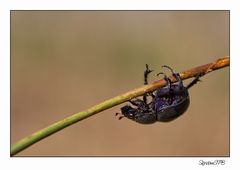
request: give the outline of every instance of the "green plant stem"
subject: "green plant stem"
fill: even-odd
[[[111,99],[107,100],[102,103],[92,107],[84,111],[74,114],[47,127],[34,133],[31,135],[22,139],[16,143],[11,146],[11,156],[15,155],[16,154],[30,146],[35,143],[45,138],[50,135],[55,133],[66,127],[71,125],[77,122],[93,115],[102,111],[110,108],[127,101],[133,98],[143,95],[144,93],[151,92],[155,90],[160,87],[164,87],[165,86],[165,82],[164,80],[160,80],[151,84],[142,86],[142,87],[135,89],[121,95],[115,97]],[[199,75],[202,76],[214,70],[220,69],[230,65],[230,61],[229,57],[225,57],[219,59],[214,62],[197,67],[184,71],[180,74],[180,75],[182,79],[186,79],[194,77]],[[171,81],[174,82],[176,81],[174,77],[170,76]]]

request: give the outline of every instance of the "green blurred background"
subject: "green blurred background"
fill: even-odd
[[[103,101],[143,85],[143,73],[146,62],[156,72],[150,76],[150,81],[156,80],[156,73],[162,71],[161,65],[169,65],[177,72],[214,61],[229,54],[229,11],[11,11],[11,144],[28,135],[77,112],[84,110]],[[186,113],[174,121],[167,123],[157,123],[150,125],[141,125],[127,119],[118,120],[115,115],[123,104],[95,115],[65,129],[37,143],[17,155],[22,156],[229,156],[229,68],[224,68],[202,77],[202,82],[190,89],[191,104]],[[185,85],[192,80],[186,80]]]

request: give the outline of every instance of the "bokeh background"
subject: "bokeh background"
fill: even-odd
[[[86,109],[108,99],[143,85],[143,73],[146,62],[156,72],[150,76],[150,81],[156,80],[156,73],[163,71],[160,66],[165,64],[171,66],[177,72],[214,61],[229,54],[229,11],[11,11],[11,144],[51,124],[75,113]],[[18,154],[18,156],[229,156],[229,68],[224,68],[202,77],[202,82],[190,89],[191,104],[186,113],[174,121],[167,123],[157,123],[149,125],[141,125],[127,119],[118,120],[115,115],[123,104],[102,112],[73,125],[35,144]],[[186,80],[185,85],[192,80]]]

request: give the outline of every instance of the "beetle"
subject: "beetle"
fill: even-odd
[[[163,88],[157,88],[156,91],[147,93],[143,95],[143,99],[128,100],[134,106],[126,105],[120,108],[122,113],[116,113],[116,115],[121,114],[119,120],[125,117],[132,120],[142,124],[151,124],[157,122],[157,121],[162,122],[168,122],[174,120],[180,116],[186,111],[189,106],[190,102],[189,96],[188,89],[194,85],[199,81],[200,76],[196,76],[194,80],[185,87],[179,74],[174,72],[172,68],[166,65],[161,66],[170,70],[173,76],[176,80],[176,83],[171,82],[171,80],[162,72],[158,73],[157,76],[161,74],[163,75],[167,85]],[[149,69],[146,63],[146,69],[144,72],[144,84],[147,85],[148,83],[148,76],[153,70]],[[147,99],[148,94],[149,95],[151,96],[151,100],[148,104]]]

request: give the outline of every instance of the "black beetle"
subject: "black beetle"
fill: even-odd
[[[170,69],[173,75],[177,81],[176,83],[172,83],[170,79],[162,72],[156,75],[163,74],[164,76],[164,80],[167,82],[166,87],[162,88],[158,88],[155,92],[146,94],[143,95],[143,100],[137,99],[128,101],[135,107],[129,106],[131,105],[126,105],[121,108],[121,114],[123,115],[118,118],[120,119],[126,117],[139,123],[145,124],[149,124],[153,123],[157,121],[164,122],[172,121],[181,115],[186,111],[188,107],[190,102],[189,98],[188,89],[198,82],[200,76],[195,77],[195,78],[188,86],[184,87],[182,80],[179,74],[174,72],[169,66],[164,65],[163,67]],[[149,69],[146,63],[146,69],[144,73],[144,85],[148,84],[147,80],[148,76],[153,70]],[[147,101],[147,95],[150,95],[152,98],[152,100],[149,104]],[[117,116],[120,113],[116,113]]]

